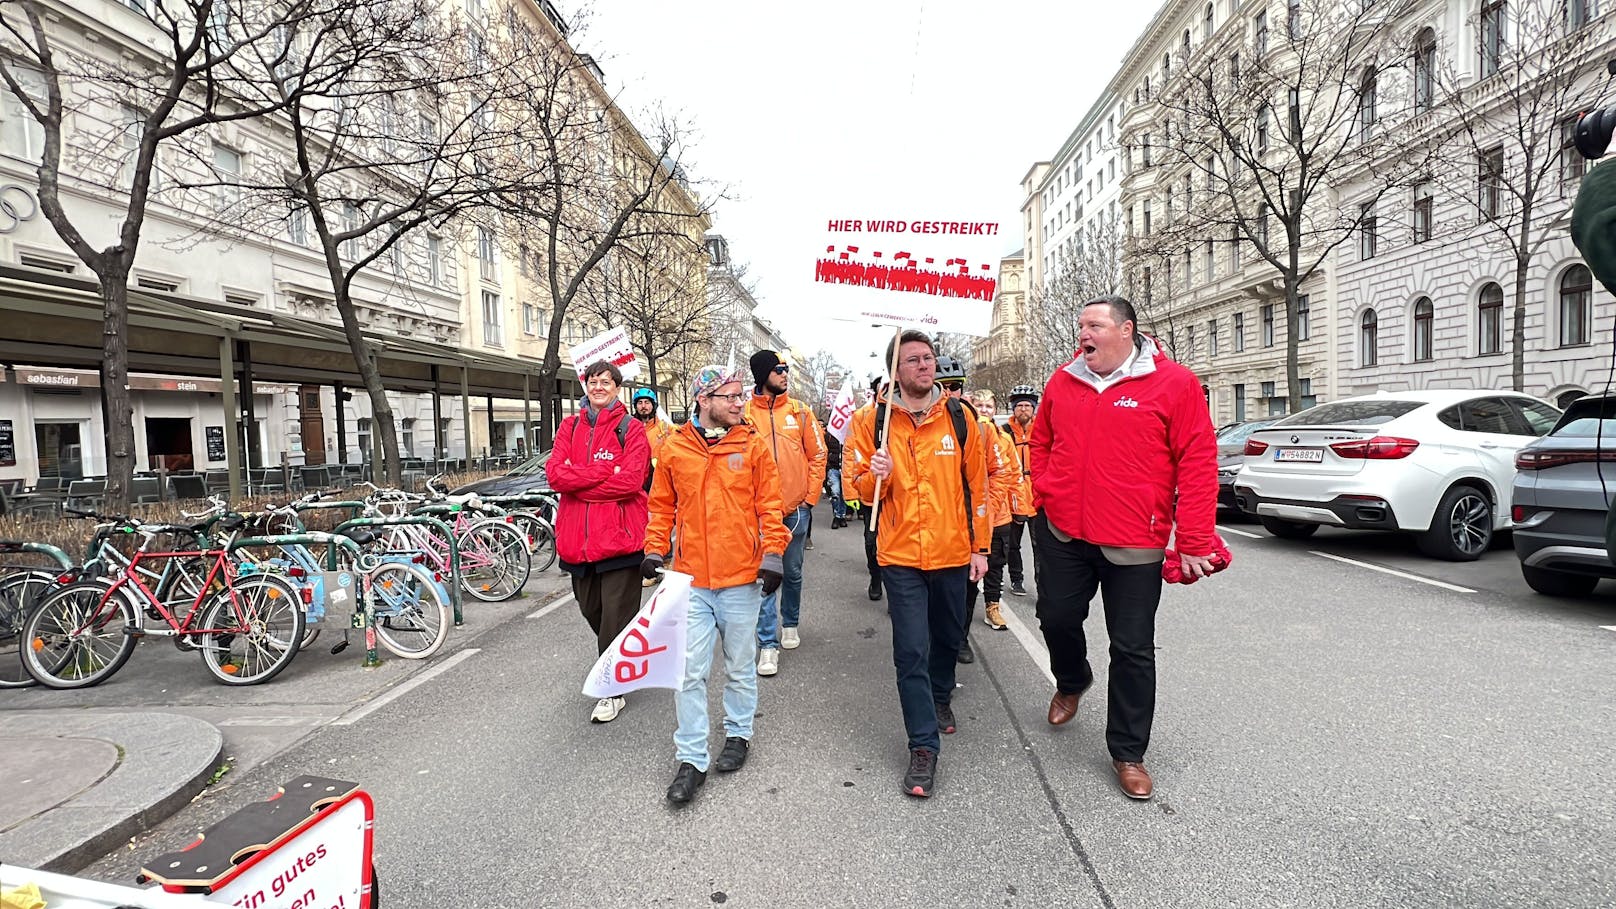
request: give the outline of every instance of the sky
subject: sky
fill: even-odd
[[[609,88],[630,115],[660,106],[693,127],[686,169],[697,181],[726,188],[711,229],[727,238],[733,259],[746,266],[760,301],[759,311],[803,357],[825,348],[861,377],[880,367],[871,354],[884,347],[892,331],[826,317],[813,277],[814,257],[824,249],[826,213],[862,214],[877,203],[946,216],[953,212],[987,213],[1004,226],[1001,256],[1021,246],[1020,179],[1033,163],[1053,156],[1103,90],[1157,8],[1152,4],[1001,0],[992,4],[959,0],[826,0],[806,5],[725,0],[678,4],[645,0],[603,0],[593,7],[571,0],[557,5],[575,26],[573,45],[600,61]]]

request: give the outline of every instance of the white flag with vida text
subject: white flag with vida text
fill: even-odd
[[[586,676],[582,693],[593,698],[615,697],[640,688],[679,689],[685,666],[686,626],[693,576],[668,570],[650,600],[600,657]]]
[[[843,384],[830,409],[826,424],[827,432],[844,444],[850,428],[851,417],[856,407],[854,396],[854,382],[850,376]]]

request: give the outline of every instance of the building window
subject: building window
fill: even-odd
[[[1260,57],[1266,54],[1268,46],[1268,24],[1266,12],[1260,12],[1253,18],[1254,48],[1256,55]]]
[[[1214,9],[1213,4],[1207,3],[1204,8],[1203,15],[1203,40],[1211,38],[1214,30]]]
[[[1579,263],[1566,270],[1560,279],[1559,298],[1559,337],[1561,347],[1584,345],[1589,342],[1589,323],[1591,311],[1592,280],[1589,269]]]
[[[1242,257],[1240,228],[1236,226],[1231,229],[1229,245],[1230,251],[1230,274],[1236,273],[1240,268]]]
[[[1264,304],[1260,309],[1260,328],[1262,347],[1274,347],[1275,339],[1274,312],[1275,308],[1273,304]]]
[[[1484,78],[1494,75],[1499,71],[1504,47],[1507,7],[1505,0],[1485,0],[1481,7],[1480,16],[1480,41],[1479,52],[1480,76]]]
[[[372,422],[371,418],[358,418],[357,423],[356,441],[362,461],[369,461],[371,456]]]
[[[1208,282],[1213,281],[1215,274],[1215,247],[1213,242],[1209,240],[1205,242],[1203,250],[1203,264],[1204,272],[1203,279]]]
[[[1414,79],[1414,105],[1416,112],[1428,110],[1434,106],[1435,93],[1436,39],[1434,29],[1427,27],[1420,32],[1416,38],[1413,57]]]
[[[1422,181],[1416,184],[1413,191],[1412,241],[1417,244],[1428,241],[1432,235],[1433,201],[1431,183]]]
[[[1141,168],[1148,168],[1152,166],[1152,151],[1151,134],[1147,132],[1142,134],[1141,139]]]
[[[486,281],[498,281],[497,246],[493,233],[487,227],[479,226],[476,229],[477,247],[481,278]]]
[[[1269,132],[1270,110],[1269,106],[1265,104],[1259,110],[1257,114],[1255,142],[1258,152],[1267,151],[1269,144]]]
[[[1413,306],[1412,323],[1413,360],[1418,363],[1433,360],[1434,308],[1431,299],[1422,296]]]
[[[429,284],[434,287],[442,286],[443,279],[442,254],[442,241],[440,237],[429,235],[426,239],[426,251],[428,262]]]
[[[1232,347],[1234,352],[1243,352],[1245,349],[1245,342],[1244,327],[1245,321],[1243,312],[1237,312],[1233,315],[1232,338]]]
[[[288,218],[288,239],[294,244],[300,246],[306,246],[308,242],[307,221],[307,211],[301,204],[296,204],[291,208]]]
[[[9,154],[22,158],[36,165],[41,161],[44,147],[44,128],[10,91],[0,91],[0,143]],[[41,73],[9,63],[8,68],[27,94],[41,107],[45,105],[47,97],[46,79]]]
[[[1144,291],[1145,304],[1150,303],[1150,266],[1146,264],[1145,269],[1143,283],[1139,290]]]
[[[213,143],[212,158],[218,186],[216,199],[220,209],[226,209],[235,205],[240,199],[240,188],[239,184],[242,172],[242,156],[240,152],[218,143]]]
[[[522,330],[525,335],[532,336],[537,333],[537,309],[532,303],[524,303],[522,306]]]
[[[1208,346],[1208,354],[1209,358],[1218,356],[1218,321],[1213,319],[1208,321],[1206,326]]]
[[[1360,366],[1371,367],[1378,365],[1378,322],[1376,313],[1372,308],[1364,312],[1360,318],[1359,329]]]
[[[1310,378],[1300,378],[1299,383],[1302,400],[1301,405],[1304,410],[1309,409],[1317,405],[1317,398],[1313,393]]]
[[[1572,115],[1561,122],[1560,131],[1560,171],[1562,190],[1575,194],[1577,184],[1586,172],[1586,161],[1576,148],[1575,142],[1576,130],[1580,115]]]
[[[1152,227],[1152,208],[1150,199],[1145,199],[1142,203],[1142,231],[1143,235],[1148,237],[1151,233]]]
[[[482,311],[484,344],[490,346],[503,346],[501,299],[498,293],[484,290],[482,294]]]
[[[1310,339],[1310,299],[1308,295],[1297,295],[1297,317],[1295,331],[1299,341],[1306,341]]]
[[[1358,141],[1366,142],[1373,138],[1378,117],[1377,108],[1378,74],[1372,66],[1364,74],[1360,82],[1357,102],[1358,110]]]
[[[1477,311],[1478,337],[1478,355],[1495,354],[1501,352],[1502,316],[1504,296],[1502,289],[1497,283],[1488,283],[1481,290],[1478,297]]]
[[[1237,422],[1245,422],[1247,410],[1246,405],[1245,384],[1236,384],[1233,386],[1234,408],[1234,420]]]
[[[1484,219],[1491,220],[1498,218],[1502,208],[1504,153],[1502,146],[1498,146],[1481,153],[1478,159],[1478,192],[1477,205]]]
[[[415,456],[413,452],[414,446],[415,422],[414,418],[403,418],[401,424],[400,457],[411,458]]]
[[[1587,25],[1593,16],[1593,0],[1565,0],[1564,6],[1566,31],[1572,32],[1580,29]]]
[[[1360,261],[1374,258],[1378,251],[1378,226],[1373,203],[1363,203],[1360,207],[1359,248]]]
[[[1302,26],[1301,19],[1301,0],[1287,0],[1287,34],[1290,40],[1295,41],[1300,39]]]

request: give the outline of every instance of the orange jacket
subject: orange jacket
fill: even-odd
[[[966,438],[956,440],[945,398],[940,397],[917,423],[903,407],[893,408],[883,445],[893,460],[892,472],[880,487],[880,510],[877,520],[877,561],[881,564],[932,570],[967,565],[973,552],[987,555],[991,544],[990,493],[986,473],[985,441],[981,425],[966,410]],[[855,417],[844,456],[844,472],[853,471],[853,484],[863,502],[876,502],[876,478],[869,468],[875,449],[875,409],[862,419]],[[972,508],[966,511],[966,488],[962,485],[961,456]],[[846,450],[856,452],[851,467],[846,460]]]
[[[764,554],[783,555],[792,537],[783,524],[778,474],[764,438],[749,425],[741,424],[710,445],[693,422],[679,427],[663,445],[649,497],[650,522],[647,528],[645,553],[664,555],[677,538],[669,568],[694,576],[694,587],[720,589],[754,583]]]
[[[1006,424],[1020,465],[1021,477],[1012,492],[1011,503],[1012,513],[1017,516],[1030,517],[1036,514],[1030,468],[1030,449],[1032,430],[1032,424],[1023,427],[1012,417]]]
[[[815,505],[820,497],[826,473],[827,456],[819,423],[808,406],[785,395],[754,394],[747,407],[746,419],[755,426],[774,455],[779,472],[783,508],[786,513],[794,512],[801,504]]]
[[[985,445],[989,493],[989,515],[991,526],[995,528],[1011,523],[1013,519],[1012,500],[1014,490],[1019,486],[1021,477],[1014,444],[1008,435],[1000,431],[991,417],[979,417]]]
[[[651,464],[655,464],[659,455],[660,447],[675,433],[677,426],[659,417],[655,417],[649,422],[644,423],[650,447]]]
[[[854,482],[854,473],[853,468],[859,457],[858,453],[851,445],[857,433],[860,422],[868,422],[874,419],[876,404],[872,401],[855,410],[854,414],[849,419],[849,425],[843,451],[843,467],[841,472],[843,497],[846,502],[852,503],[857,502],[866,507]],[[864,470],[868,469],[867,457],[864,462]]]

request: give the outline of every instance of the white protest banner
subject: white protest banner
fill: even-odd
[[[668,570],[663,572],[663,580],[647,603],[592,667],[585,679],[583,693],[589,697],[602,698],[618,696],[633,690],[650,687],[678,689],[685,669],[686,625],[693,576]]]
[[[956,214],[945,217],[826,218],[814,267],[815,284],[834,293],[838,302],[828,304],[858,319],[898,326],[917,326],[933,334],[945,331],[981,336],[989,335],[997,289],[998,264],[1007,241],[996,218],[966,218]]]
[[[826,424],[827,432],[845,445],[847,435],[850,428],[851,417],[856,408],[853,389],[854,381],[850,376],[843,384],[830,409]]]
[[[334,806],[314,816],[287,839],[249,859],[215,889],[204,902],[263,909],[366,909],[372,905],[372,859],[374,808],[367,793],[360,791],[348,796]]]
[[[638,376],[639,369],[627,331],[623,328],[614,328],[606,331],[578,345],[569,348],[570,357],[575,369],[580,372],[595,361],[604,360],[618,367],[624,380],[628,381]]]

